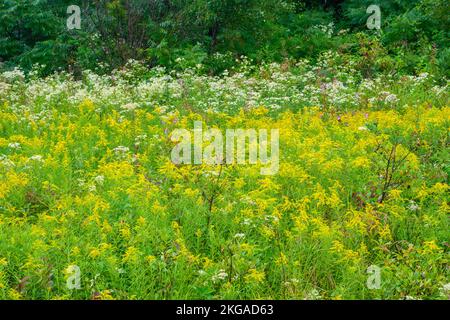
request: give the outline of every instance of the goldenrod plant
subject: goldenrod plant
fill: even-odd
[[[450,110],[448,103],[448,85],[426,73],[408,76],[388,74],[365,79],[355,69],[358,63],[353,57],[326,51],[316,63],[306,59],[258,65],[246,64],[218,76],[197,74],[193,68],[178,72],[156,67],[139,78],[146,66],[134,61],[106,76],[84,71],[80,80],[64,72],[41,78],[17,69],[0,73],[0,299],[447,299],[449,295],[448,243],[449,239],[449,144]],[[203,151],[214,142],[206,138],[197,146],[192,135],[192,162],[175,162],[171,156],[178,142],[173,137],[174,131],[193,132],[196,123],[225,137],[226,131],[234,129],[279,130],[278,170],[266,175],[260,173],[266,166],[259,157],[253,162],[243,161],[194,162],[194,147]],[[246,139],[245,159],[249,159],[252,143]]]

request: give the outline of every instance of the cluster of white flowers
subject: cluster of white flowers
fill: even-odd
[[[425,73],[418,76],[397,78],[386,76],[369,79],[363,79],[357,70],[356,62],[351,60],[341,64],[342,57],[338,53],[329,51],[321,54],[317,61],[313,63],[305,58],[289,65],[277,63],[270,63],[256,66],[248,59],[244,57],[239,58],[240,65],[231,71],[226,71],[220,76],[198,75],[193,69],[187,69],[181,72],[171,71],[158,67],[148,71],[144,65],[136,61],[129,61],[126,67],[115,71],[108,75],[98,75],[90,71],[83,71],[83,80],[75,81],[71,75],[63,72],[52,75],[44,79],[30,78],[26,86],[11,79],[21,79],[23,72],[16,70],[0,74],[0,92],[8,96],[9,106],[23,122],[36,121],[52,117],[54,112],[50,106],[59,103],[63,100],[68,101],[75,108],[86,99],[92,100],[98,113],[119,110],[124,120],[139,108],[151,109],[157,108],[162,113],[170,113],[180,105],[188,105],[197,110],[234,113],[242,109],[249,109],[263,105],[271,110],[298,110],[305,107],[318,106],[345,111],[369,103],[374,107],[391,107],[399,104],[398,95],[403,86],[421,91],[417,96],[431,99],[430,95],[438,96],[443,102],[448,96],[447,86],[433,85],[431,76]],[[29,108],[33,105],[41,105],[38,113]],[[143,79],[140,75],[150,72],[151,76]],[[328,31],[334,26],[326,26]],[[27,105],[22,104],[26,97]],[[220,56],[216,58],[229,58]]]
[[[130,150],[128,147],[123,146],[119,146],[113,149],[114,153],[117,158],[117,159],[121,160],[125,160],[128,156],[128,154]]]
[[[386,103],[393,104],[397,103],[399,100],[395,94],[390,94],[386,96],[385,101]]]
[[[308,292],[305,296],[304,300],[319,300],[323,298],[317,289],[312,289],[312,290]]]
[[[24,72],[18,68],[16,68],[11,71],[6,71],[1,74],[0,79],[1,80],[5,81],[7,83],[11,83],[16,81],[20,81],[24,80],[25,76]]]
[[[406,296],[405,296],[404,300],[420,300],[422,299],[414,297],[409,295],[408,295]]]
[[[21,147],[20,143],[16,142],[12,143],[9,143],[8,146],[9,148],[14,149],[20,149]]]
[[[40,155],[33,155],[33,156],[29,158],[29,160],[38,162],[42,162],[43,161],[43,157]]]
[[[415,202],[411,200],[409,205],[408,208],[411,211],[415,212],[419,210],[420,210],[420,206]]]
[[[0,94],[9,90],[11,86],[10,84],[0,81]]]
[[[103,175],[99,175],[94,178],[94,182],[99,185],[103,185],[105,177]]]
[[[119,146],[113,149],[116,154],[123,154],[129,152],[129,148],[124,146]]]
[[[124,111],[131,112],[137,109],[140,106],[136,103],[128,103],[126,104],[121,106],[121,109]]]
[[[228,274],[223,270],[218,270],[220,271],[216,274],[212,276],[211,280],[214,282],[216,282],[224,280],[228,277]]]
[[[14,161],[13,163],[6,155],[0,155],[0,163],[7,169],[11,169],[11,168],[15,167]]]
[[[330,38],[333,36],[334,32],[334,27],[335,27],[333,22],[330,23],[326,25],[317,25],[312,28],[318,30],[319,30],[327,35],[328,38]]]
[[[147,135],[145,134],[141,134],[143,135],[138,135],[135,139],[135,146],[137,147],[141,145],[147,138]]]

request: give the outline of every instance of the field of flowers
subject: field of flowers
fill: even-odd
[[[355,71],[352,63],[335,54],[327,53],[316,63],[304,61],[255,67],[244,61],[239,69],[218,77],[197,75],[194,69],[179,73],[156,69],[147,72],[140,64],[131,62],[127,68],[102,76],[86,71],[80,81],[62,72],[44,79],[31,75],[26,80],[20,70],[0,74],[0,299],[447,299],[450,294],[449,245],[449,145],[450,113],[447,84],[437,83],[427,74],[416,76],[385,76],[366,80]],[[280,157],[278,174],[270,176],[260,175],[260,165],[174,165],[169,157],[173,146],[169,133],[178,128],[192,128],[194,121],[202,121],[205,128],[280,128]],[[369,267],[381,269],[379,288],[368,287]]]

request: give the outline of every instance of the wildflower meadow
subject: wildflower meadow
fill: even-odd
[[[110,18],[100,22],[99,33],[89,33],[87,17],[69,22],[61,34],[51,28],[34,47],[23,36],[5,50],[0,40],[0,300],[204,300],[433,299],[450,299],[449,141],[450,127],[449,85],[445,64],[444,32],[437,32],[445,2],[410,1],[422,4],[407,12],[406,4],[391,8],[398,18],[372,6],[375,15],[368,22],[355,16],[360,11],[365,19],[367,1],[346,1],[333,19],[329,2],[323,9],[302,1],[280,1],[279,14],[268,0],[239,12],[232,7],[199,21],[189,21],[184,13],[162,22],[163,11],[148,17],[149,35],[130,23],[126,36],[118,31],[110,43],[108,21],[122,23],[125,16],[121,1],[114,1],[104,9]],[[407,18],[425,24],[418,12],[434,23],[433,32],[425,30],[420,41],[410,36],[408,46],[395,40]],[[30,19],[29,6],[8,1],[10,16],[24,9]],[[64,29],[67,23],[51,15],[43,19]],[[10,20],[3,20],[0,29],[11,41]],[[308,30],[296,36],[291,34],[300,26]],[[71,9],[78,15],[86,13],[76,6]],[[188,7],[188,14],[201,9]],[[216,10],[211,4],[201,10]],[[186,23],[186,30],[175,23]]]
[[[304,60],[289,66],[275,64],[265,65],[250,75],[245,66],[239,72],[221,77],[197,76],[189,71],[175,74],[159,69],[147,79],[135,82],[141,66],[135,62],[110,76],[100,76],[87,72],[82,80],[75,80],[68,74],[25,80],[19,70],[1,74],[0,153],[0,296],[7,299],[116,299],[240,299],[445,298],[448,279],[448,173],[450,112],[446,86],[434,85],[426,73],[416,77],[354,79],[351,64],[336,63],[340,56],[329,53],[322,56],[318,67]],[[210,164],[173,164],[171,153],[176,143],[170,136],[175,129],[193,129],[194,122],[200,122],[204,128],[279,128],[279,170],[273,175],[260,175],[261,164],[216,163]],[[379,266],[381,286],[372,289],[367,285],[370,266]]]

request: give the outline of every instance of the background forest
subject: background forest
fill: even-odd
[[[449,2],[445,0],[378,0],[382,15],[382,30],[367,30],[366,23],[368,16],[366,9],[374,0],[225,0],[93,0],[3,0],[0,4],[0,60],[4,69],[19,66],[29,71],[33,64],[45,65],[39,69],[45,75],[62,68],[79,74],[82,70],[89,69],[104,72],[124,65],[130,58],[143,61],[150,67],[157,65],[181,69],[202,64],[201,72],[216,74],[236,64],[236,59],[243,55],[257,62],[281,62],[286,59],[315,58],[324,50],[334,50],[346,54],[358,56],[360,68],[368,75],[381,71],[391,73],[403,72],[408,73],[428,72],[448,76],[450,59],[449,36]],[[68,30],[66,26],[67,7],[74,4],[81,7],[81,29]]]

